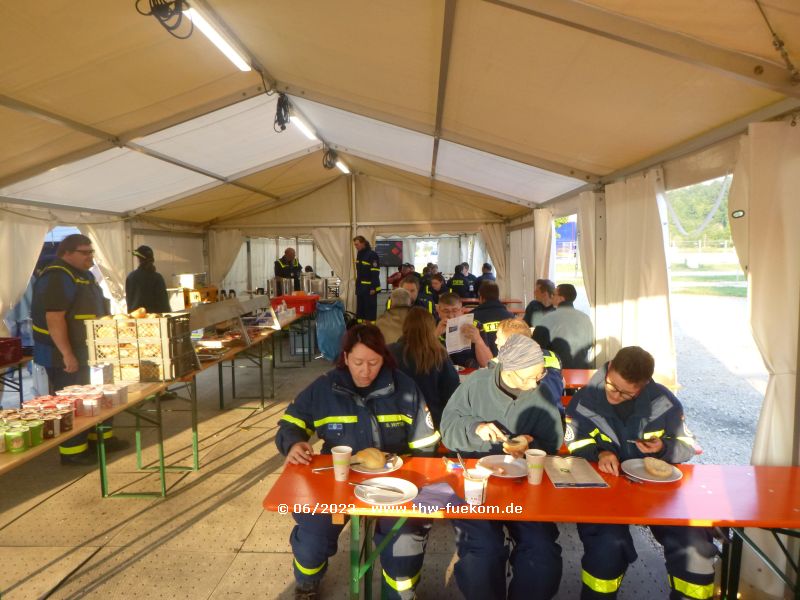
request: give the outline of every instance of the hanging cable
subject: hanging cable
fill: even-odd
[[[280,93],[277,103],[276,113],[274,121],[274,130],[279,133],[285,130],[290,118],[290,104],[288,98],[284,93]]]
[[[693,237],[705,230],[719,209],[724,198],[726,198],[732,179],[731,173],[727,174],[714,204],[701,224],[696,229],[689,233],[684,228],[679,218],[670,201],[666,199],[667,208],[674,225],[681,235],[689,237]]]
[[[189,22],[189,31],[185,34],[179,34],[175,32],[181,27],[184,20],[184,11],[187,7],[186,0],[136,0],[135,5],[136,10],[142,15],[147,16],[154,16],[161,26],[173,36],[179,39],[186,39],[190,37],[194,31],[194,27],[191,19],[187,19]],[[146,2],[149,7],[149,12],[143,11],[140,7],[141,2]]]
[[[336,167],[337,153],[331,148],[325,145],[322,160],[322,164],[325,169],[332,169]]]
[[[791,76],[792,82],[796,84],[800,83],[800,73],[791,60],[788,52],[786,49],[784,41],[780,38],[773,28],[759,0],[754,0],[771,34],[773,46],[780,54]]]

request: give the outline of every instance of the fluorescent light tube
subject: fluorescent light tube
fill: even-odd
[[[349,174],[351,172],[350,171],[345,163],[340,160],[336,160],[336,166],[339,170],[345,174]]]
[[[235,65],[240,71],[250,71],[251,67],[246,61],[212,26],[195,8],[190,8],[183,13],[188,16],[196,27]]]
[[[293,115],[290,117],[290,121],[302,132],[304,136],[310,140],[318,140],[318,138],[305,122],[297,116]]]

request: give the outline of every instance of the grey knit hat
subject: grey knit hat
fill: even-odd
[[[542,350],[538,343],[531,339],[519,334],[513,334],[499,350],[498,355],[498,359],[504,370],[518,370],[544,363],[544,358]]]

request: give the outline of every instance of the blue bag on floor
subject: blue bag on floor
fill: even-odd
[[[346,329],[344,317],[344,303],[340,300],[326,300],[317,302],[316,307],[316,320],[317,344],[324,358],[331,361],[336,361],[341,349],[341,341]]]

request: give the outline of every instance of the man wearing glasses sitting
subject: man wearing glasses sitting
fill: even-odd
[[[611,362],[598,369],[587,386],[575,394],[566,411],[565,441],[570,453],[598,463],[599,470],[619,477],[622,461],[650,456],[671,463],[687,462],[694,456],[695,440],[684,420],[683,408],[675,396],[665,387],[653,381],[654,359],[649,353],[636,345],[620,349]],[[670,599],[704,599],[714,597],[714,559],[717,553],[710,528],[671,526],[650,526],[653,535],[663,546],[671,590]],[[637,554],[627,525],[593,524],[578,524],[578,531],[584,547],[582,562],[582,600],[600,598],[610,600],[615,598],[628,565],[636,560]]]

